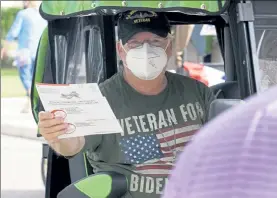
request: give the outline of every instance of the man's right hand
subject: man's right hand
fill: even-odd
[[[63,139],[59,139],[58,137],[63,134],[65,134],[68,128],[68,124],[64,122],[64,118],[55,118],[53,114],[49,112],[40,112],[39,115],[39,119],[38,126],[40,133],[45,139],[52,148],[58,153],[64,156],[73,156],[81,151],[85,144],[85,138],[83,137],[67,138]]]
[[[59,141],[58,136],[59,136],[66,133],[68,126],[68,124],[64,122],[64,119],[62,118],[55,118],[53,114],[49,112],[40,112],[39,115],[39,119],[38,126],[40,134],[50,143],[56,142]]]

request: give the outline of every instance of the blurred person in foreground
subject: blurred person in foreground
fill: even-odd
[[[260,95],[253,97],[246,103],[233,108],[212,121],[203,128],[198,134],[194,136],[194,140],[186,148],[180,156],[167,184],[164,193],[163,198],[259,198],[275,198],[277,194],[277,160],[276,156],[277,146],[277,85],[275,87]]]
[[[47,27],[47,22],[40,15],[38,8],[40,3],[37,1],[23,1],[24,9],[18,12],[14,21],[6,37],[6,42],[8,43],[17,40],[18,44],[18,47],[15,60],[15,64],[18,69],[20,78],[24,87],[26,91],[26,95],[28,96],[28,100],[21,112],[26,113],[30,111],[30,94],[34,67],[36,54],[39,41],[43,31]],[[1,51],[1,60],[7,55],[7,50],[4,45]]]

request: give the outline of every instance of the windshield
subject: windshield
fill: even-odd
[[[57,84],[63,83],[67,84],[71,83],[75,83],[98,82],[102,81],[104,77],[103,64],[103,58],[102,39],[99,24],[97,18],[85,17],[81,17],[79,18],[72,18],[64,20],[57,20],[53,22],[50,22],[49,26],[50,42],[52,62],[53,72],[54,78]]]
[[[277,84],[277,14],[276,10],[277,2],[273,1],[253,1],[253,5],[255,17],[255,23],[254,21],[257,48],[257,52],[259,60],[260,72],[261,80],[260,78],[261,91],[266,90],[272,86]]]

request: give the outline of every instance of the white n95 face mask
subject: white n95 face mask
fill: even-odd
[[[153,47],[148,44],[149,43],[144,43],[142,47],[138,48],[132,49],[127,52],[126,61],[127,66],[135,76],[143,80],[152,80],[158,77],[162,72],[166,65],[168,60],[167,55],[164,49],[160,47]]]

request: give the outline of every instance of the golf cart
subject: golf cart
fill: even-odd
[[[129,10],[148,10],[166,13],[171,25],[202,24],[210,24],[216,27],[217,36],[224,62],[225,82],[211,87],[218,98],[225,99],[243,99],[272,85],[277,83],[276,44],[277,21],[276,2],[272,1],[241,1],[237,0],[199,1],[96,1],[43,1],[40,10],[41,14],[48,22],[48,27],[42,35],[37,54],[33,83],[69,84],[82,83],[100,83],[109,78],[118,71],[115,43],[116,20],[119,13]],[[122,197],[128,189],[128,182],[123,175],[113,172],[94,173],[86,158],[85,154],[81,153],[69,159],[59,156],[45,144],[43,150],[43,156],[47,159],[46,198],[63,197],[74,198],[89,197]],[[34,119],[38,122],[38,112],[44,110],[34,85],[32,91],[32,107]],[[270,83],[263,83],[265,78]]]

